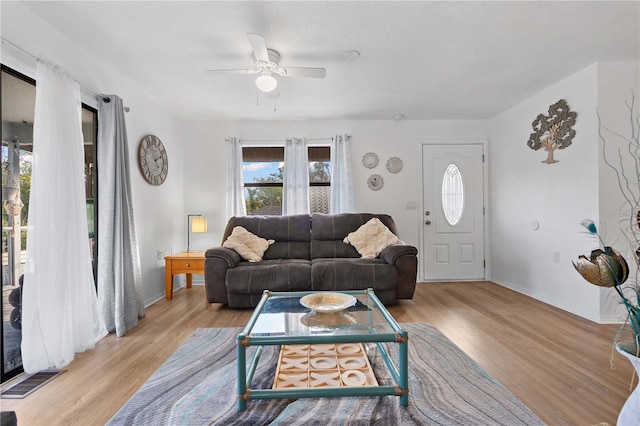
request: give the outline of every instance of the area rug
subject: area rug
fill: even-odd
[[[402,323],[409,334],[409,367],[410,400],[408,408],[400,406],[398,396],[328,398],[302,398],[295,400],[250,400],[246,411],[238,412],[236,406],[236,336],[241,328],[222,328],[198,329],[147,381],[113,417],[107,425],[209,425],[213,424],[236,425],[298,424],[313,425],[355,424],[408,425],[539,425],[543,423],[534,413],[433,326],[425,323]],[[278,347],[266,346],[251,387],[258,388],[270,388],[273,382],[278,355]],[[383,360],[376,350],[372,350],[369,359],[380,383],[390,383],[391,379]],[[393,357],[397,357],[397,345],[389,344],[389,350]]]

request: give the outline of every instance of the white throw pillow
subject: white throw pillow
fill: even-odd
[[[237,226],[233,228],[232,232],[223,244],[223,247],[232,249],[238,253],[242,258],[251,262],[258,262],[262,260],[262,256],[269,246],[275,242],[275,240],[267,240],[257,236],[241,226]]]
[[[350,244],[355,247],[358,252],[363,258],[372,259],[377,257],[383,249],[391,245],[402,243],[378,218],[373,218],[364,224],[355,231],[350,233],[344,238],[343,242]]]

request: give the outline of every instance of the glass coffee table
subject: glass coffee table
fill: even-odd
[[[402,329],[379,300],[372,289],[357,291],[342,291],[338,295],[349,295],[355,297],[355,305],[329,313],[320,313],[324,306],[313,306],[313,310],[302,305],[301,298],[308,295],[324,294],[330,295],[336,292],[272,292],[265,290],[249,321],[237,337],[237,365],[238,411],[246,410],[247,401],[255,399],[294,399],[308,397],[368,396],[397,395],[402,406],[408,406],[408,332]],[[315,346],[334,345],[348,347],[363,343],[377,348],[389,371],[395,385],[297,387],[264,389],[251,389],[251,383],[265,345],[303,345]],[[384,342],[399,344],[398,357],[394,361],[385,347]],[[254,346],[255,352],[247,365],[247,348]]]

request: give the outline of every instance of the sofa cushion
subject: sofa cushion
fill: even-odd
[[[267,240],[256,235],[248,231],[242,226],[236,226],[223,244],[223,247],[231,249],[237,252],[242,258],[251,262],[257,262],[261,261],[264,253],[270,245],[274,243],[274,240]]]
[[[334,215],[316,214],[311,215],[312,226],[311,233],[311,259],[322,258],[360,258],[361,256],[354,247],[343,241],[348,234],[355,231],[361,226],[373,218],[377,218],[393,233],[397,235],[395,223],[389,215],[381,214],[359,213],[343,213]]]
[[[363,258],[372,259],[378,257],[381,251],[387,247],[402,242],[377,218],[373,218],[361,226],[355,231],[350,233],[344,238],[343,242],[348,243],[355,247],[358,252]]]
[[[311,267],[311,289],[315,291],[322,291],[361,290],[368,288],[373,288],[375,292],[391,290],[395,293],[398,277],[395,267],[380,259],[348,258],[322,258],[312,260]]]
[[[272,239],[276,242],[268,247],[263,256],[264,260],[285,258],[286,259],[310,259],[310,249],[309,245],[311,230],[310,215],[306,214],[301,215],[281,216],[249,216],[233,217],[229,219],[223,237],[223,242],[231,233],[234,226],[242,226],[249,231],[266,239]]]
[[[228,269],[225,279],[225,284],[227,289],[229,306],[240,308],[256,306],[264,290],[279,291],[305,291],[311,289],[311,261],[302,259],[277,259],[273,260],[264,260],[257,263],[241,262],[234,268]]]

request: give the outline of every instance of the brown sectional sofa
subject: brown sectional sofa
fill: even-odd
[[[247,308],[256,306],[264,290],[279,291],[334,291],[373,288],[379,299],[385,304],[394,304],[399,299],[412,299],[414,292],[417,273],[417,249],[411,245],[399,244],[387,247],[374,259],[363,259],[353,246],[342,241],[346,236],[374,217],[378,219],[397,236],[396,224],[388,214],[345,213],[333,215],[252,216],[232,217],[227,224],[222,241],[226,240],[235,226],[241,226],[261,238],[276,240],[264,253],[262,261],[256,262],[245,261],[233,250],[221,247],[211,248],[205,252],[205,287],[209,303],[224,303],[233,308]]]

